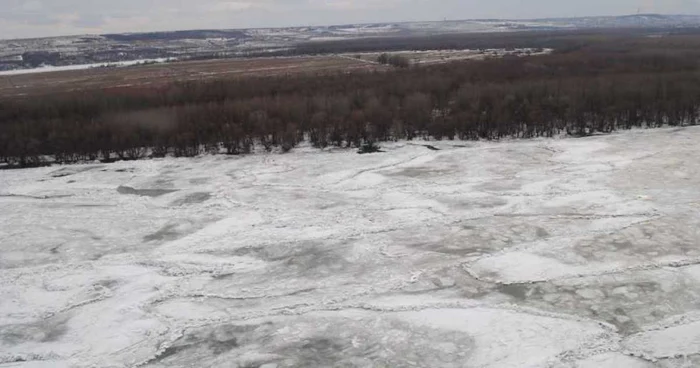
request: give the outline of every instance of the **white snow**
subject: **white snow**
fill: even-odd
[[[634,335],[627,339],[624,344],[626,348],[632,351],[641,352],[646,356],[655,359],[670,358],[678,356],[687,356],[700,354],[700,322],[693,322],[683,325],[670,327],[665,329],[648,331]]]
[[[207,156],[191,159],[165,159],[0,171],[0,367],[113,367],[270,366],[282,367],[375,366],[468,367],[652,367],[680,367],[700,357],[700,275],[700,190],[700,128],[632,131],[588,138],[486,142],[429,142],[440,151],[429,150],[419,141],[382,144],[384,153],[360,155],[348,150],[319,151],[302,147],[288,154],[259,154],[239,157]]]
[[[44,73],[64,71],[83,70],[96,68],[115,67],[121,67],[155,63],[163,63],[178,60],[175,58],[157,58],[153,59],[143,59],[124,61],[103,63],[83,64],[59,66],[45,65],[37,68],[0,71],[0,76],[5,76],[40,73]]]
[[[598,339],[603,340],[607,338],[605,329],[593,322],[579,322],[499,310],[475,308],[476,309],[457,309],[425,310],[417,312],[403,312],[398,314],[398,318],[417,326],[425,326],[437,329],[458,331],[474,337],[476,347],[474,353],[464,362],[465,366],[514,368],[541,367],[557,361],[552,358],[569,350],[575,350]]]
[[[655,364],[618,353],[604,353],[606,354],[597,355],[578,362],[574,367],[577,368],[651,368],[655,366]]]

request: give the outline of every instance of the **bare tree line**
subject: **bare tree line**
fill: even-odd
[[[204,153],[247,154],[257,147],[289,151],[305,139],[316,147],[360,147],[397,139],[484,139],[548,137],[563,133],[580,136],[635,127],[681,126],[697,124],[700,105],[700,36],[678,35],[652,39],[638,36],[599,42],[575,42],[576,48],[543,56],[455,62],[442,65],[396,69],[389,72],[371,72],[314,76],[302,75],[175,83],[161,88],[130,88],[113,91],[73,92],[58,96],[35,98],[8,98],[0,101],[0,161],[14,167],[26,167],[52,162],[67,163],[97,160],[136,159],[169,155],[188,157]]]

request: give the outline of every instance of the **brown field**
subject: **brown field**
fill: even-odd
[[[374,70],[384,70],[390,67],[376,63],[379,52],[317,56],[262,58],[228,59],[197,61],[186,61],[122,67],[112,67],[7,75],[0,75],[0,97],[11,97],[34,96],[85,90],[108,89],[129,89],[161,86],[174,81],[238,78],[248,76],[272,76],[294,74],[314,74]],[[407,57],[415,65],[426,65],[461,60],[478,60],[490,57],[501,57],[506,54],[502,51],[452,50],[442,51],[404,51],[391,53]]]
[[[0,97],[28,96],[59,93],[80,90],[125,88],[131,87],[156,86],[176,81],[233,78],[245,76],[267,76],[312,73],[325,73],[343,71],[374,70],[386,68],[367,61],[341,56],[310,56],[304,57],[235,59],[174,62],[170,63],[108,68],[95,68],[82,70],[62,71],[13,75],[0,75]]]

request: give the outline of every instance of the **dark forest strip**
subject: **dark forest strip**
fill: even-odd
[[[277,147],[286,152],[305,139],[317,147],[373,147],[377,142],[402,139],[483,139],[549,137],[562,133],[581,136],[635,127],[681,126],[697,124],[700,102],[700,35],[679,33],[662,35],[573,35],[551,55],[456,62],[423,67],[415,66],[391,71],[325,75],[299,75],[185,82],[150,88],[140,87],[88,92],[70,92],[60,95],[36,98],[7,98],[0,101],[0,161],[14,167],[41,165],[47,162],[69,163],[96,160],[135,159],[170,155],[188,157],[206,153],[246,154],[258,145],[268,150]]]

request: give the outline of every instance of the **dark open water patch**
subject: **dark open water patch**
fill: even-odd
[[[198,204],[205,202],[211,198],[211,194],[207,192],[195,192],[197,193],[192,193],[173,201],[170,205],[178,207],[187,205]]]
[[[126,195],[133,195],[151,197],[159,197],[168,194],[173,193],[179,190],[163,189],[136,189],[131,187],[125,186],[120,186],[116,189],[118,193]]]
[[[171,224],[165,226],[156,232],[152,234],[146,236],[142,239],[146,242],[155,241],[167,241],[174,240],[178,239],[181,235],[176,229],[176,225]]]

